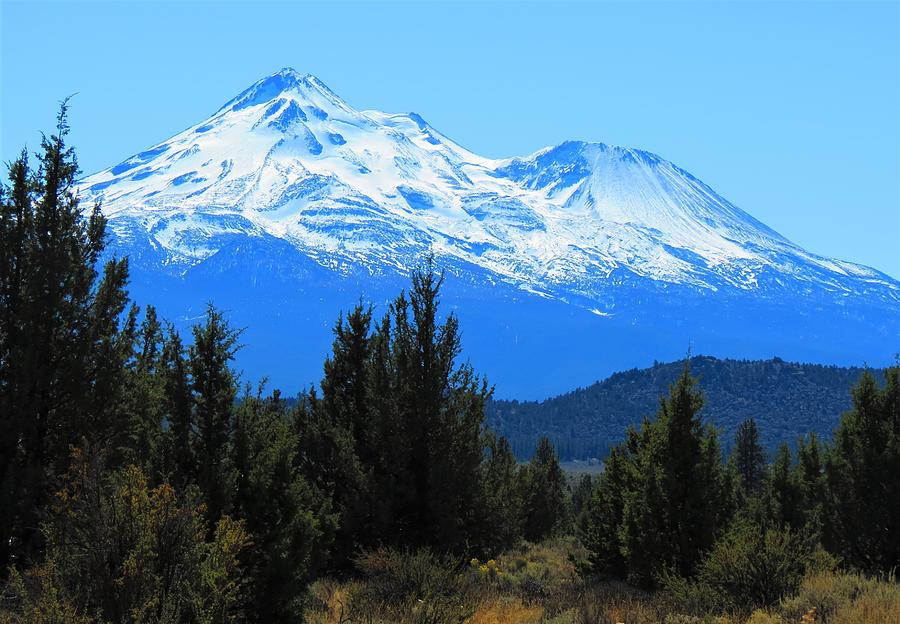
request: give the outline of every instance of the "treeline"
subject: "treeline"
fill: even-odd
[[[723,446],[727,451],[741,423],[752,418],[759,424],[762,446],[770,453],[774,453],[782,441],[796,441],[800,436],[813,432],[822,437],[829,437],[838,423],[840,414],[852,407],[848,390],[864,372],[862,368],[790,363],[777,358],[755,361],[696,356],[689,359],[691,371],[702,383],[706,399],[700,415],[724,433]],[[491,400],[486,407],[489,427],[508,438],[518,458],[530,457],[540,436],[547,435],[555,445],[562,460],[604,458],[613,446],[623,441],[626,428],[654,412],[659,398],[679,376],[683,362],[672,362],[617,373],[602,381],[544,401],[521,401]],[[876,379],[883,381],[882,370],[871,370]]]
[[[545,440],[529,465],[520,468],[507,443],[484,427],[484,406],[492,390],[468,365],[458,363],[460,341],[455,316],[439,319],[440,279],[428,261],[380,320],[361,305],[336,321],[332,354],[324,364],[323,382],[289,404],[277,393],[241,386],[232,366],[241,336],[212,305],[188,342],[151,307],[140,308],[127,298],[128,261],[114,258],[95,271],[104,248],[106,222],[97,206],[85,216],[74,193],[78,165],[66,142],[66,106],[62,106],[56,134],[44,140],[35,170],[24,152],[12,165],[0,199],[0,522],[0,621],[145,622],[299,621],[307,598],[307,583],[322,571],[344,571],[366,550],[387,545],[486,558],[525,538],[539,541],[565,519],[564,478],[553,449]]]

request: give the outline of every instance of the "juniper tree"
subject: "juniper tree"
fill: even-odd
[[[596,568],[623,571],[635,582],[652,586],[664,570],[688,577],[694,572],[703,552],[709,549],[725,528],[733,512],[732,486],[724,469],[714,428],[702,426],[698,413],[703,404],[702,394],[695,390],[695,383],[686,364],[682,374],[670,388],[669,396],[660,400],[660,407],[655,421],[645,420],[640,431],[632,430],[625,445],[611,455],[610,468],[615,479],[607,481],[608,499],[595,498],[582,531],[586,534]],[[616,510],[608,508],[611,504],[621,507],[621,519]],[[609,531],[610,537],[601,536],[600,530]]]
[[[176,486],[183,488],[197,479],[197,463],[194,451],[195,432],[193,418],[193,400],[189,375],[189,364],[185,357],[185,352],[180,335],[169,325],[162,349],[163,414],[166,425],[165,442],[166,472]]]
[[[484,457],[482,439],[485,403],[490,394],[486,381],[479,379],[469,364],[456,364],[461,350],[458,320],[452,313],[439,323],[438,311],[443,277],[435,274],[430,258],[426,265],[413,273],[409,299],[402,295],[392,305],[392,354],[396,407],[403,432],[402,440],[409,450],[409,462],[406,469],[411,477],[412,489],[401,503],[406,507],[398,510],[408,521],[407,529],[411,543],[430,545],[443,549],[462,549],[469,535],[477,509],[477,496],[480,468]]]
[[[769,514],[771,519],[779,529],[787,528],[800,529],[805,523],[803,513],[801,496],[802,492],[795,473],[790,448],[786,442],[779,446],[766,483],[766,499],[770,509]]]
[[[189,363],[194,403],[193,414],[195,433],[194,455],[198,464],[197,473],[198,484],[203,495],[211,523],[228,512],[234,475],[230,460],[229,448],[233,427],[233,413],[237,389],[236,375],[230,367],[238,346],[240,331],[231,328],[221,312],[209,304],[204,322],[192,327],[193,343],[189,350]]]
[[[280,394],[276,391],[271,397],[261,398],[260,393],[244,396],[235,412],[234,442],[232,449],[236,478],[233,510],[235,515],[244,519],[251,538],[243,559],[242,571],[247,581],[246,606],[252,620],[264,622],[296,621],[302,616],[307,584],[324,563],[334,533],[336,521],[328,497],[303,478],[296,461],[299,445]]]
[[[612,448],[604,463],[604,468],[592,491],[578,525],[579,536],[589,553],[590,570],[595,574],[625,577],[627,573],[625,554],[620,534],[623,523],[626,497],[633,488],[635,473],[634,457],[631,448],[635,445],[626,443]],[[631,427],[626,435],[629,439],[636,440],[639,434]]]
[[[39,512],[48,499],[50,488],[48,477],[66,469],[69,447],[82,437],[115,444],[122,430],[115,413],[132,339],[122,332],[121,317],[127,302],[125,289],[128,273],[126,260],[109,260],[99,281],[95,267],[104,249],[106,222],[97,205],[86,215],[74,190],[78,167],[74,152],[64,141],[68,131],[66,102],[60,106],[55,135],[42,138],[37,171],[32,170],[25,152],[9,167],[10,184],[0,198],[0,367],[0,510],[0,569],[34,554],[40,545]]]
[[[487,453],[482,469],[480,480],[481,491],[479,495],[478,515],[480,527],[474,539],[476,549],[486,555],[494,555],[513,546],[521,539],[523,531],[523,500],[521,484],[521,470],[507,440],[489,431],[485,434],[485,446]]]
[[[763,484],[765,478],[767,465],[764,451],[760,443],[759,432],[755,420],[750,418],[739,425],[735,438],[734,455],[734,460],[739,482],[740,489],[745,496],[751,496],[757,493]]]
[[[900,565],[900,449],[900,365],[885,370],[885,385],[880,389],[871,374],[867,371],[853,389],[853,408],[843,416],[834,437],[834,446],[824,462],[830,494],[829,516],[835,524],[826,545],[852,565],[871,571],[889,571]]]
[[[559,526],[565,515],[565,478],[553,445],[545,435],[539,439],[535,453],[523,472],[524,533],[525,538],[531,541],[538,541],[552,534]]]

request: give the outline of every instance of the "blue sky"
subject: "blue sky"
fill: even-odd
[[[51,130],[57,101],[72,93],[72,138],[85,174],[102,169],[203,119],[252,82],[284,66],[315,74],[354,107],[419,113],[439,130],[474,151],[491,157],[522,155],[572,137],[651,150],[689,170],[739,206],[812,252],[868,264],[900,279],[900,3],[779,2],[655,3],[383,3],[105,2],[97,3],[0,0],[0,160],[10,161],[24,145],[37,148],[40,130]]]

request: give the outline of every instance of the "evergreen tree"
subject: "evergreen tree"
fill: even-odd
[[[663,571],[689,577],[694,571],[703,552],[709,549],[725,528],[733,512],[732,485],[724,468],[714,428],[703,427],[697,414],[703,403],[702,394],[694,390],[695,382],[686,365],[680,378],[670,389],[669,398],[662,399],[655,422],[645,421],[641,431],[630,431],[626,447],[611,455],[609,466],[613,478],[606,487],[608,499],[595,498],[583,532],[587,536],[593,562],[598,569],[615,570],[620,564],[633,581],[652,586]],[[621,519],[610,505],[621,505]],[[601,535],[600,530],[610,531],[611,538]]]
[[[799,440],[797,456],[798,460],[795,470],[795,482],[798,487],[800,498],[799,502],[803,526],[813,534],[821,536],[826,529],[825,505],[827,504],[827,484],[824,472],[824,450],[815,433],[810,434]]]
[[[759,434],[755,420],[751,418],[741,423],[735,436],[734,457],[735,468],[738,476],[740,489],[745,496],[751,496],[757,493],[762,486],[766,475],[767,464],[764,452],[760,443]]]
[[[229,448],[233,425],[233,413],[237,389],[235,375],[230,366],[236,352],[240,332],[229,327],[223,315],[211,306],[207,307],[205,322],[192,328],[194,341],[190,348],[189,364],[194,400],[194,420],[196,431],[194,454],[198,462],[198,483],[208,509],[209,518],[212,523],[229,512],[232,487],[234,476],[231,464]]]
[[[252,542],[245,552],[243,570],[247,583],[246,610],[253,620],[263,622],[282,622],[297,621],[301,618],[307,584],[326,559],[325,551],[333,537],[336,519],[326,496],[308,483],[295,466],[298,442],[278,392],[263,400],[260,395],[244,397],[236,411],[233,452],[236,477],[234,513],[245,520]]]
[[[572,490],[570,500],[570,514],[572,518],[576,520],[583,512],[594,489],[594,480],[591,474],[583,474],[575,486]]]
[[[523,503],[520,483],[521,475],[516,459],[506,439],[488,431],[485,435],[485,445],[487,449],[487,455],[482,468],[479,513],[481,528],[473,541],[473,546],[486,556],[495,555],[513,546],[521,539],[523,532]]]
[[[490,392],[485,382],[477,379],[469,365],[456,363],[460,350],[458,324],[453,314],[439,323],[439,293],[443,278],[435,275],[432,262],[413,274],[410,296],[401,293],[381,322],[373,330],[370,309],[360,305],[335,324],[332,353],[326,362],[320,394],[310,392],[296,409],[295,424],[302,444],[298,459],[304,475],[318,487],[331,493],[341,518],[334,563],[346,562],[358,549],[386,543],[432,547],[459,551],[485,537],[484,526],[479,517],[484,490],[482,480],[487,475],[483,433],[484,405]]]
[[[440,325],[438,321],[439,295],[444,276],[436,276],[430,259],[424,268],[413,273],[409,299],[402,295],[392,305],[392,363],[394,396],[402,442],[409,451],[406,470],[411,488],[401,494],[395,512],[402,520],[409,543],[454,550],[463,549],[475,523],[481,465],[484,458],[482,435],[485,402],[491,393],[486,382],[477,378],[469,364],[456,365],[461,348],[457,318],[451,314]]]
[[[37,554],[40,547],[39,518],[50,492],[50,477],[65,470],[70,449],[82,436],[114,445],[123,431],[115,415],[132,337],[122,333],[121,317],[126,305],[127,261],[110,260],[100,281],[94,268],[104,247],[105,221],[96,205],[89,215],[84,214],[73,189],[78,171],[74,151],[64,143],[68,129],[65,102],[60,106],[56,134],[42,140],[37,173],[31,170],[25,153],[10,166],[10,187],[3,189],[0,211],[0,426],[0,546],[0,570]]]
[[[325,483],[319,483],[330,490],[341,519],[334,556],[336,561],[346,561],[361,548],[376,546],[385,527],[377,521],[385,516],[378,512],[384,503],[374,492],[375,471],[379,468],[381,456],[377,447],[381,416],[372,410],[375,405],[371,391],[371,309],[358,304],[346,317],[340,316],[333,330],[334,338],[331,355],[325,360],[320,399],[313,395],[308,398],[312,420],[307,423],[305,446],[309,455],[318,457],[314,470],[327,466]],[[309,449],[309,445],[317,445],[318,449]]]
[[[802,507],[801,488],[797,481],[790,449],[786,442],[779,446],[766,483],[766,498],[769,508],[769,515],[771,519],[779,529],[789,528],[798,529],[802,528],[805,523]]]
[[[716,437],[715,430],[703,427],[697,414],[703,404],[702,394],[694,389],[696,383],[686,365],[680,378],[671,388],[669,398],[662,400],[656,422],[651,425],[648,443],[638,451],[638,465],[644,485],[640,498],[626,503],[626,514],[638,512],[637,530],[625,538],[631,552],[652,553],[652,558],[643,557],[642,565],[633,566],[629,562],[630,572],[645,582],[651,582],[666,564],[684,576],[692,574],[702,553],[710,547],[729,519],[731,503]]]
[[[162,474],[164,449],[162,444],[164,395],[164,363],[162,357],[163,337],[160,323],[153,307],[149,305],[137,334],[132,360],[129,364],[122,401],[119,406],[127,430],[117,455],[121,458],[118,463],[137,464],[149,475],[157,477]]]
[[[635,466],[632,448],[636,448],[638,433],[631,427],[627,434],[631,444],[625,444],[613,448],[604,463],[604,470],[592,492],[578,526],[580,539],[588,550],[590,570],[596,574],[626,577],[627,571],[624,548],[620,538],[620,532],[623,525],[626,496],[634,486]]]
[[[565,518],[565,498],[566,482],[554,448],[547,437],[541,437],[534,455],[524,471],[524,538],[536,542],[552,534]]]
[[[165,425],[165,442],[166,472],[171,475],[172,481],[179,489],[196,482],[198,474],[194,448],[195,433],[193,418],[193,400],[189,375],[189,364],[185,358],[185,351],[179,334],[170,325],[162,349],[162,373],[163,395],[162,400]]]
[[[843,416],[834,437],[834,446],[824,462],[830,496],[829,516],[834,522],[833,530],[826,537],[826,545],[850,564],[871,571],[888,571],[900,565],[900,441],[900,365],[885,370],[885,387],[879,388],[871,374],[866,372],[853,390],[853,409]]]

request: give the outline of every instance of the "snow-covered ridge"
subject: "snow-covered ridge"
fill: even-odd
[[[628,276],[709,291],[815,290],[875,297],[884,302],[900,303],[900,283],[870,268],[809,254],[723,198],[697,178],[656,155],[639,150],[571,141],[519,158],[492,160],[475,155],[437,131],[418,115],[355,110],[315,77],[284,69],[255,83],[204,121],[81,182],[82,199],[100,201],[114,231],[126,242],[140,235],[172,265],[183,270],[211,256],[235,236],[277,237],[322,263],[337,261],[404,269],[428,251],[477,267],[525,289],[564,299],[571,296],[593,300]]]

